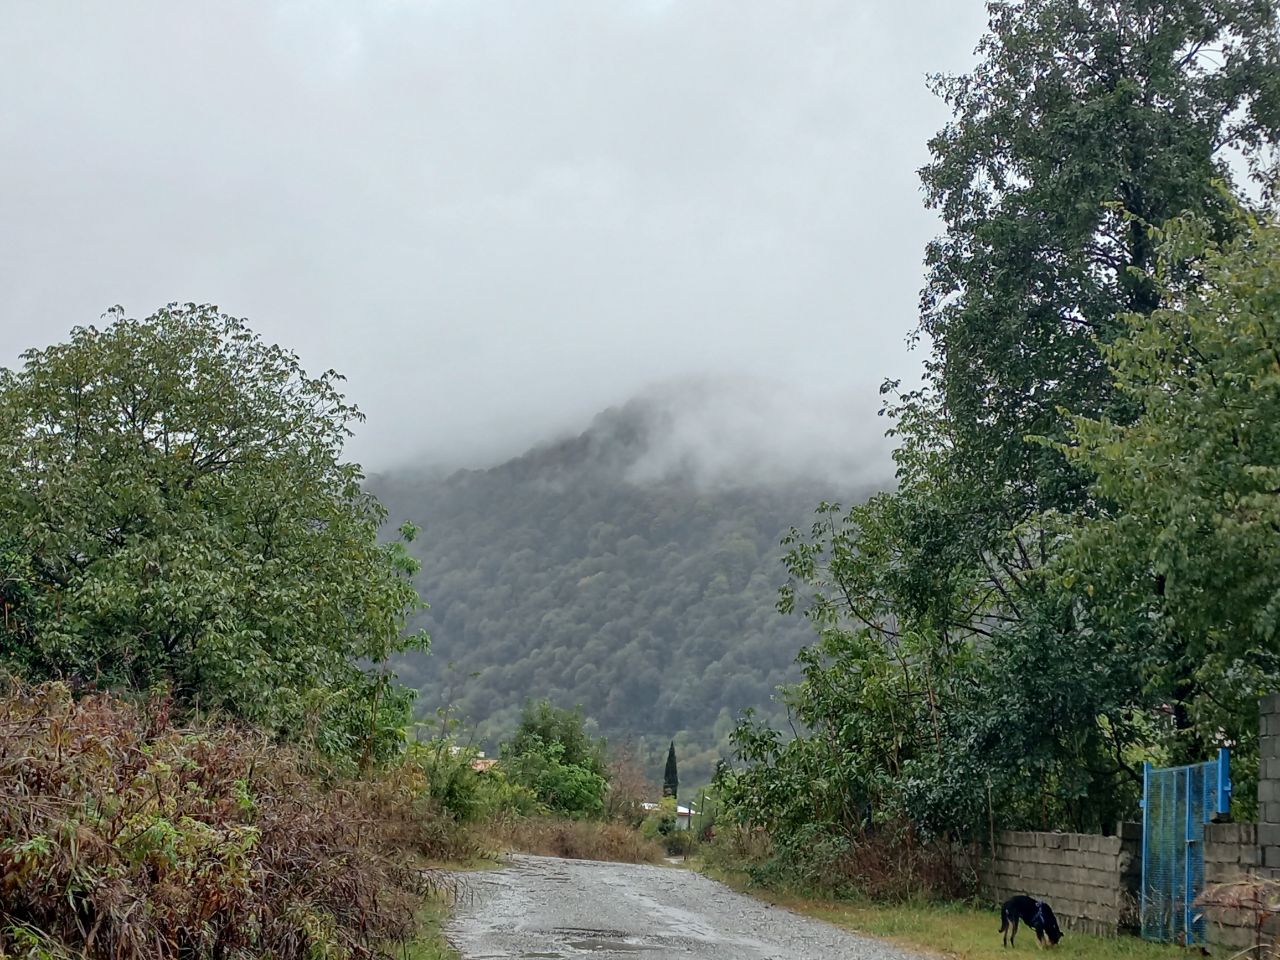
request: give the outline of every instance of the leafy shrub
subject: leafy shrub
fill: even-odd
[[[533,815],[546,812],[533,789],[511,781],[499,767],[477,770],[473,765],[475,751],[459,748],[449,738],[439,740],[416,744],[409,750],[407,760],[424,771],[427,782],[427,793],[438,806],[460,824],[476,823],[497,817]]]
[[[754,883],[777,889],[828,896],[854,896],[893,901],[924,899],[961,899],[970,894],[977,882],[970,865],[951,845],[934,841],[921,841],[909,824],[887,824],[873,831],[850,837],[818,823],[776,836],[763,827],[739,823],[721,823],[713,840],[701,847],[708,865],[721,869],[746,872]]]
[[[671,797],[664,797],[659,803],[657,809],[651,811],[645,818],[641,826],[642,834],[651,839],[664,838],[677,830],[677,801]]]
[[[141,321],[110,310],[103,327],[76,327],[68,342],[24,353],[22,368],[0,371],[0,597],[0,662],[31,680],[66,679],[78,684],[138,689],[169,683],[185,699],[294,738],[304,737],[336,757],[388,760],[399,753],[411,698],[381,665],[394,653],[426,645],[425,635],[405,635],[405,619],[422,605],[408,577],[418,568],[402,542],[381,543],[378,533],[388,513],[363,487],[360,466],[342,460],[343,445],[361,414],[341,395],[339,374],[307,375],[295,354],[261,340],[245,323],[208,306],[174,304]]]
[[[661,844],[669,856],[682,856],[692,851],[697,844],[697,839],[693,829],[680,829],[677,811],[677,800],[673,797],[664,797],[660,802],[658,808],[650,812],[641,825],[641,834],[648,839]]]
[[[516,734],[503,748],[502,765],[510,782],[528,788],[549,811],[571,817],[594,817],[603,814],[608,781],[604,740],[590,736],[585,730],[585,720],[580,710],[570,711],[557,708],[545,701],[528,704]]]
[[[405,853],[438,856],[444,836],[421,771],[405,764],[370,782],[338,778],[248,731],[175,727],[167,700],[156,698],[139,707],[105,694],[74,700],[61,683],[31,688],[15,686],[0,698],[0,930],[0,956],[149,959],[373,957],[386,945],[412,937],[417,913],[434,877],[411,866]]]

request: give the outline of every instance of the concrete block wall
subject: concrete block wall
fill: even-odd
[[[1141,825],[1123,824],[1117,837],[1062,833],[1003,832],[997,835],[995,851],[979,877],[983,896],[996,903],[1022,893],[1050,902],[1064,927],[1108,936],[1136,925],[1141,866]],[[1215,823],[1205,826],[1205,880],[1207,886],[1258,877],[1280,880],[1280,693],[1260,701],[1259,821],[1255,824]],[[1210,940],[1239,949],[1257,944],[1256,912],[1240,908],[1205,906]],[[1280,937],[1279,917],[1262,932],[1266,943]]]
[[[1137,824],[1125,824],[1117,836],[1059,833],[1005,831],[997,835],[995,850],[981,877],[984,896],[997,904],[1014,895],[1025,894],[1048,901],[1064,928],[1111,936],[1132,922],[1134,898],[1140,866],[1141,832]]]
[[[1260,860],[1257,825],[1249,823],[1213,823],[1206,825],[1204,850],[1206,887],[1247,879],[1257,874]],[[1255,939],[1255,915],[1245,910],[1210,904],[1205,905],[1204,910],[1209,926],[1208,935],[1213,942],[1239,949],[1252,945]]]
[[[1260,764],[1258,794],[1259,804],[1258,843],[1260,848],[1262,873],[1280,879],[1280,692],[1264,698],[1260,704],[1260,739],[1259,744]]]
[[[1280,693],[1261,699],[1260,717],[1258,805],[1259,819],[1257,823],[1207,824],[1205,835],[1205,882],[1210,891],[1204,913],[1210,925],[1209,936],[1213,941],[1238,949],[1259,945],[1258,916],[1253,909],[1213,905],[1212,885],[1261,877],[1280,880]],[[1280,922],[1272,920],[1262,930],[1262,942],[1270,942],[1280,935]],[[1224,897],[1229,900],[1234,892],[1227,890]]]

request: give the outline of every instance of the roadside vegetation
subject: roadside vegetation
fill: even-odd
[[[788,537],[781,610],[807,618],[817,636],[798,658],[804,678],[782,693],[792,723],[783,729],[748,715],[733,734],[735,761],[719,778],[727,843],[758,882],[825,894],[949,898],[975,889],[964,862],[944,870],[949,849],[986,844],[997,828],[1104,831],[1138,815],[1143,763],[1199,762],[1231,747],[1236,818],[1250,819],[1256,798],[1258,696],[1280,688],[1279,573],[1274,545],[1280,484],[1280,232],[1275,205],[1280,163],[1280,14],[1273,3],[1250,0],[1034,0],[992,4],[973,72],[932,81],[954,116],[932,141],[921,181],[946,230],[930,245],[918,337],[927,354],[919,387],[886,382],[883,392],[896,452],[898,487],[851,507],[822,503],[812,526]]]
[[[227,726],[177,722],[168,696],[133,701],[101,693],[75,699],[66,685],[52,682],[29,688],[11,680],[0,698],[0,921],[0,943],[6,956],[41,958],[250,956],[311,957],[321,948],[339,956],[376,956],[387,946],[413,938],[424,896],[448,892],[449,881],[418,863],[453,855],[449,837],[438,830],[438,814],[427,798],[421,771],[405,764],[371,778],[354,779],[319,763],[320,757],[281,746],[263,735]]]
[[[422,604],[410,581],[418,566],[404,547],[418,532],[408,523],[384,540],[385,509],[362,489],[359,467],[340,460],[342,444],[360,413],[339,394],[337,374],[310,377],[291,353],[261,341],[243,322],[207,306],[171,305],[141,321],[111,310],[103,327],[76,328],[67,342],[25,354],[22,368],[0,372],[0,956],[25,958],[360,958],[428,950],[420,922],[452,892],[452,883],[430,865],[489,859],[514,846],[580,856],[652,859],[661,852],[636,831],[639,797],[625,798],[625,775],[613,791],[605,742],[587,734],[582,714],[532,703],[498,770],[479,771],[448,730],[427,738],[411,722],[411,692],[398,684],[388,662],[394,654],[429,646],[425,635],[406,632],[407,617]]]

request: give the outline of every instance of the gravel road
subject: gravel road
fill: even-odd
[[[695,873],[677,868],[515,856],[506,869],[465,875],[466,889],[444,931],[465,960],[506,960],[510,958],[595,958],[599,960],[638,960],[675,956],[701,960],[920,960],[892,946],[760,902]]]

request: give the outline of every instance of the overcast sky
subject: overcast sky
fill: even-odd
[[[349,394],[369,416],[350,451],[375,469],[418,453],[475,464],[570,428],[657,382],[711,375],[803,397],[789,410],[820,418],[823,392],[852,397],[855,410],[874,411],[879,379],[917,370],[903,339],[914,323],[923,245],[939,226],[923,205],[915,172],[947,110],[924,89],[926,72],[966,70],[985,19],[980,0],[887,0],[667,2],[656,0],[364,0],[360,2],[112,3],[10,0],[0,8],[0,365],[12,365],[23,348],[51,343],[117,302],[138,317],[171,300],[214,302],[300,354],[309,369],[335,368],[349,376]],[[884,422],[856,415],[839,427],[839,444],[881,431]]]

